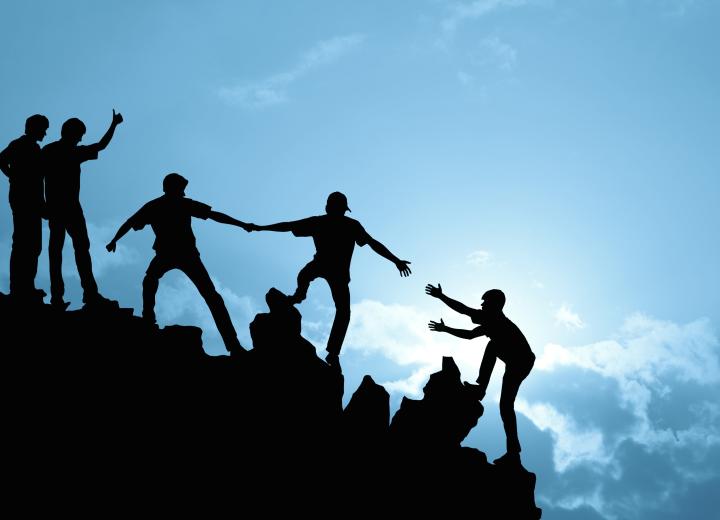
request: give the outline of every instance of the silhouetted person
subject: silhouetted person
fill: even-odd
[[[10,259],[10,293],[14,297],[24,301],[41,301],[46,292],[35,288],[35,279],[37,272],[38,260],[42,247],[42,219],[45,214],[45,202],[43,182],[43,170],[41,162],[41,149],[38,143],[45,137],[50,122],[45,116],[37,114],[27,118],[25,125],[25,134],[11,142],[0,154],[0,169],[9,179],[9,201],[13,217],[13,226],[12,247]]]
[[[370,236],[358,221],[344,215],[346,211],[350,211],[345,195],[339,192],[333,192],[328,197],[326,207],[326,215],[309,217],[305,219],[262,226],[251,225],[253,230],[263,230],[283,232],[291,232],[298,237],[312,237],[316,248],[316,255],[298,274],[296,291],[290,298],[293,303],[300,303],[305,299],[310,283],[317,278],[324,278],[329,285],[336,308],[336,313],[328,341],[326,361],[333,366],[339,365],[339,355],[350,320],[350,266],[355,244],[362,246],[368,243],[375,252],[394,263],[402,276],[410,275],[409,261],[401,260],[394,255],[382,244]]]
[[[153,245],[156,255],[150,263],[143,281],[143,318],[155,324],[155,300],[160,278],[171,269],[178,269],[185,273],[194,284],[208,305],[227,350],[236,354],[245,351],[238,341],[236,332],[222,298],[216,289],[200,257],[191,225],[192,217],[213,220],[222,223],[238,226],[248,231],[249,225],[220,212],[212,211],[210,206],[185,197],[185,189],[189,181],[177,173],[170,173],[163,180],[164,195],[147,203],[121,226],[112,240],[106,247],[109,252],[115,251],[117,241],[131,229],[139,230],[150,224],[157,237]]]
[[[456,312],[469,316],[473,322],[481,325],[471,330],[457,329],[446,326],[441,318],[440,322],[429,321],[430,330],[448,333],[463,339],[472,339],[483,335],[490,338],[484,353],[476,385],[465,384],[479,400],[483,399],[497,358],[501,359],[506,366],[503,378],[499,406],[507,441],[507,453],[493,462],[498,463],[520,463],[521,446],[518,437],[514,403],[521,383],[529,374],[535,362],[535,357],[525,337],[518,327],[502,312],[505,302],[505,294],[498,289],[491,289],[483,294],[481,309],[473,309],[444,295],[440,284],[436,287],[430,284],[426,285],[426,294],[439,299]]]
[[[50,237],[49,242],[49,260],[51,287],[51,305],[64,309],[68,304],[63,301],[64,293],[64,283],[62,275],[62,255],[66,232],[72,239],[76,263],[83,291],[83,301],[88,307],[111,302],[99,294],[97,284],[92,271],[92,263],[89,249],[90,245],[85,219],[80,202],[80,184],[81,164],[86,161],[97,159],[99,152],[105,149],[112,139],[115,129],[123,120],[122,115],[113,111],[112,121],[108,130],[98,143],[87,145],[78,145],[86,131],[84,123],[76,118],[69,119],[62,126],[60,140],[46,145],[43,149],[43,160],[46,174],[45,191],[49,212]]]

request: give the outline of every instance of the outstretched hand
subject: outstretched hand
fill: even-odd
[[[443,320],[441,318],[440,322],[430,321],[428,325],[428,326],[431,331],[440,332],[444,332],[447,330],[447,326],[445,325]]]
[[[398,260],[395,265],[399,271],[401,276],[406,277],[410,275],[411,271],[409,267],[410,261],[400,260]]]
[[[438,282],[438,286],[436,287],[430,284],[427,284],[425,290],[426,294],[436,298],[440,298],[443,294],[441,285]]]
[[[112,124],[117,125],[123,122],[123,117],[120,113],[116,113],[114,109],[113,110]]]
[[[106,248],[108,252],[115,252],[116,248],[116,242],[114,241],[112,241],[106,245]]]
[[[252,223],[246,223],[242,226],[245,231],[249,232],[256,231],[261,231],[260,227],[256,224]]]

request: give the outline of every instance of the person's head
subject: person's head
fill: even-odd
[[[347,198],[343,193],[339,192],[332,192],[328,197],[326,205],[326,213],[330,215],[343,215],[347,211],[351,211],[348,205]]]
[[[79,118],[70,118],[62,124],[61,133],[61,139],[75,144],[79,143],[86,131],[86,126]]]
[[[36,114],[27,118],[25,125],[25,134],[32,139],[36,141],[40,141],[44,138],[49,127],[49,119],[43,115]]]
[[[506,299],[504,293],[498,289],[492,289],[485,292],[482,297],[482,302],[481,308],[483,312],[502,312]]]
[[[185,194],[185,188],[189,181],[177,173],[171,173],[166,175],[163,181],[163,189],[164,193],[170,196],[183,197]]]

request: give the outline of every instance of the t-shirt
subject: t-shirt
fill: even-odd
[[[350,280],[350,266],[355,244],[362,247],[372,239],[358,221],[343,215],[323,215],[306,218],[292,223],[292,231],[295,236],[302,237],[309,236],[313,238],[316,249],[314,259],[324,276],[337,279]]]
[[[481,310],[477,310],[471,317],[472,321],[480,324],[479,330],[481,334],[490,338],[487,348],[494,352],[497,357],[506,363],[527,362],[535,357],[527,340],[519,328],[508,318],[503,314],[492,316],[488,315]]]
[[[100,150],[98,144],[88,145],[74,145],[60,140],[49,144],[44,147],[42,153],[43,166],[46,174],[45,189],[46,200],[51,209],[55,211],[74,209],[79,206],[81,164],[86,161],[97,159]]]
[[[41,165],[41,149],[37,142],[25,134],[17,139],[13,140],[0,154],[0,160],[9,171],[10,188],[9,193],[9,201],[13,211],[27,210],[32,211],[39,211],[42,207],[44,202],[43,185],[43,171]]]
[[[147,203],[137,212],[128,221],[135,230],[139,230],[150,224],[157,237],[152,247],[159,254],[168,254],[172,255],[187,254],[197,254],[196,241],[191,225],[191,217],[207,219],[212,211],[210,206],[187,198],[164,195]]]

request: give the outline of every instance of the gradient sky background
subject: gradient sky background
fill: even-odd
[[[62,122],[75,115],[87,123],[86,144],[102,137],[115,107],[126,119],[99,160],[83,165],[82,200],[89,223],[95,269],[102,293],[139,310],[142,275],[152,255],[150,229],[124,237],[115,256],[103,250],[119,223],[160,192],[163,175],[176,170],[191,180],[186,195],[243,220],[266,223],[321,214],[329,192],[346,192],[353,216],[398,256],[412,261],[413,276],[402,280],[393,265],[366,248],[357,248],[352,267],[353,318],[342,356],[348,399],[366,372],[385,385],[396,408],[403,395],[416,397],[445,354],[455,356],[466,380],[474,380],[486,340],[464,341],[427,331],[427,320],[443,317],[449,325],[472,326],[423,293],[424,284],[441,282],[447,294],[477,307],[483,291],[497,286],[507,293],[506,314],[522,328],[538,356],[536,368],[521,389],[517,404],[524,465],[538,475],[536,497],[547,519],[706,519],[717,517],[720,479],[719,246],[720,196],[720,3],[710,0],[551,0],[243,1],[3,1],[1,11],[2,145],[21,135],[26,116],[42,112],[52,123],[44,144],[57,140]],[[281,233],[248,233],[233,227],[198,220],[194,225],[202,257],[224,296],[243,343],[250,347],[248,326],[271,285],[292,292],[297,271],[313,256],[312,241]],[[158,297],[159,322],[202,325],[207,353],[226,353],[208,312],[190,283],[176,272],[163,279]],[[483,418],[465,442],[495,457],[504,452],[504,437],[496,403],[503,366],[497,364]],[[333,305],[326,285],[316,281],[302,307],[305,334],[321,348],[329,330]],[[11,220],[8,204],[0,205],[0,290],[6,292]],[[82,300],[70,248],[64,250],[68,297],[77,308]],[[37,284],[49,288],[44,250]],[[7,182],[2,181],[0,198],[7,201]]]

